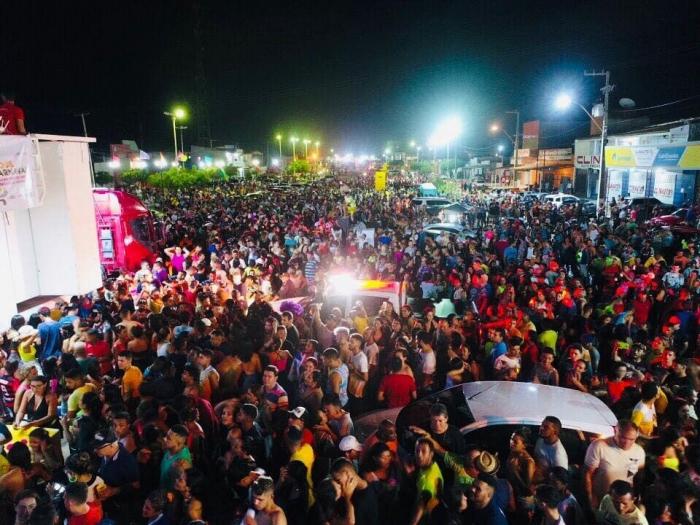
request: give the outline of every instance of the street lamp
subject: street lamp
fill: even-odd
[[[293,151],[293,160],[296,160],[296,153],[295,146],[299,139],[296,137],[293,136],[289,138],[292,145]]]
[[[169,112],[164,112],[164,115],[171,117],[172,121],[173,136],[174,142],[174,151],[175,161],[177,161],[178,155],[178,147],[177,132],[176,121],[184,119],[186,115],[185,110],[182,108],[178,107]]]
[[[504,149],[504,146],[501,144],[500,143],[497,147],[497,151],[500,153],[503,153]]]
[[[279,153],[281,159],[282,157],[282,135],[278,133],[275,137],[278,142],[279,148]]]
[[[512,137],[499,123],[495,123],[490,126],[491,133],[498,133],[499,131],[506,135],[513,145],[513,175],[512,180],[514,184],[516,180],[515,173],[518,163],[519,139],[520,115],[519,110],[511,110],[504,113],[516,115],[516,122],[515,133]]]
[[[462,123],[460,118],[456,116],[452,116],[440,122],[430,139],[429,143],[436,147],[443,145],[446,145],[447,162],[448,174],[449,176],[449,166],[450,162],[449,153],[450,143],[454,141],[461,134],[462,128]],[[455,153],[455,168],[456,166],[456,151]]]
[[[305,158],[308,158],[308,145],[311,141],[308,139],[304,139],[303,141],[305,148]]]
[[[562,93],[557,96],[554,102],[556,108],[560,110],[567,110],[573,103],[584,111],[601,133],[600,157],[599,162],[599,174],[597,182],[597,214],[600,209],[602,200],[601,185],[604,171],[605,159],[605,148],[607,139],[609,95],[614,88],[610,83],[610,71],[602,71],[598,72],[584,72],[585,76],[605,76],[605,84],[601,91],[604,97],[602,121],[602,127],[597,121],[591,113],[581,104],[573,99],[571,95],[567,93]]]

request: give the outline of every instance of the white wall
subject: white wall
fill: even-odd
[[[41,162],[47,192],[42,206],[26,210],[9,211],[2,219],[0,229],[0,275],[8,275],[10,283],[6,290],[0,290],[0,326],[6,326],[11,316],[17,313],[17,303],[39,296],[83,294],[100,286],[101,277],[90,173],[88,143],[84,138],[39,135]]]

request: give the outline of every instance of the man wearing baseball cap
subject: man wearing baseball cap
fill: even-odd
[[[129,504],[133,490],[137,488],[139,480],[139,470],[136,458],[125,449],[111,429],[98,430],[93,439],[92,447],[100,462],[98,476],[105,482],[95,487],[97,497],[103,502],[103,508],[106,515],[118,523],[127,522],[130,515]]]
[[[362,444],[360,444],[356,437],[352,435],[348,435],[341,440],[338,446],[343,456],[357,467],[363,450]]]

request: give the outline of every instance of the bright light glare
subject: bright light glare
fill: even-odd
[[[205,168],[206,166],[206,165],[205,161],[201,160],[198,163],[198,167],[201,168]]]
[[[556,98],[554,103],[557,110],[564,110],[571,106],[573,100],[571,96],[567,93],[560,93]]]
[[[252,162],[253,166],[258,167],[260,164],[260,159],[256,158],[252,160]]]
[[[387,155],[391,154],[391,150],[390,148],[386,148],[384,151],[384,154]]]
[[[183,108],[175,108],[173,112],[174,117],[177,119],[183,119],[185,116],[185,112]]]
[[[111,169],[118,169],[120,166],[120,161],[118,160],[111,160],[110,162],[109,160],[108,167]]]
[[[225,162],[222,160],[216,160],[214,164],[216,168],[221,168],[225,167]]]
[[[275,158],[273,158],[271,162],[272,162],[272,166],[276,167],[279,166],[279,159]]]
[[[503,152],[504,148],[505,147],[501,144],[500,143],[497,147],[498,153]]]
[[[500,130],[500,126],[498,124],[494,124],[490,126],[490,131],[493,133],[495,133],[499,131]]]
[[[172,161],[174,162],[171,162],[171,166],[174,167],[178,167],[179,165],[180,164],[176,161]]]
[[[409,146],[413,148],[417,145],[416,144],[414,140],[411,140],[409,145],[411,145]]]
[[[436,146],[440,146],[449,144],[457,138],[462,133],[462,123],[460,117],[453,116],[442,121],[438,126],[429,140],[429,144]]]
[[[337,274],[332,276],[331,281],[331,290],[335,293],[339,295],[351,295],[357,288],[356,284],[356,280],[349,274]]]
[[[276,138],[276,140],[280,141],[282,139],[282,135],[281,134],[277,134],[275,138]]]

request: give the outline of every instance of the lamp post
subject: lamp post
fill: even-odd
[[[603,117],[602,126],[598,123],[592,114],[581,104],[573,99],[570,94],[564,93],[560,94],[555,100],[555,107],[560,110],[565,110],[573,104],[577,105],[591,120],[601,133],[601,138],[599,168],[599,174],[597,182],[597,215],[602,203],[606,208],[607,214],[607,205],[605,205],[607,198],[603,201],[601,187],[605,163],[605,149],[608,131],[608,119],[609,97],[610,92],[614,89],[614,85],[610,84],[610,71],[602,71],[600,72],[584,72],[585,76],[605,76],[605,84],[601,90],[604,96],[603,113]]]
[[[164,115],[171,117],[172,121],[173,136],[174,142],[174,152],[175,159],[176,163],[178,159],[178,146],[177,133],[176,122],[178,119],[182,120],[185,116],[185,111],[181,108],[175,108],[169,112],[164,112]]]
[[[512,180],[514,185],[515,181],[515,171],[517,168],[518,160],[519,140],[520,114],[518,110],[512,110],[504,112],[508,114],[514,114],[516,117],[515,135],[510,135],[503,127],[496,123],[491,125],[490,130],[493,133],[502,132],[509,139],[513,146],[513,175]]]
[[[308,139],[304,139],[303,141],[305,149],[305,159],[309,158],[308,157],[308,145],[311,141]]]
[[[296,153],[295,146],[299,139],[298,138],[293,136],[294,137],[290,137],[290,141],[292,145],[293,153],[293,159],[295,162],[296,158]]]
[[[283,138],[281,134],[277,134],[276,137],[275,137],[278,142],[279,150],[279,154],[281,160],[282,157],[282,138]]]
[[[177,126],[178,131],[179,129],[180,139],[180,151],[184,153],[184,149],[183,130],[189,129],[186,127],[188,126]]]

